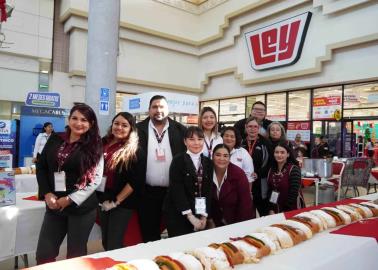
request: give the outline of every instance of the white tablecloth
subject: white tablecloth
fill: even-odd
[[[18,193],[33,192],[37,193],[38,189],[38,185],[36,177],[36,175],[32,174],[21,174],[19,175],[15,175],[16,188],[16,192]]]
[[[315,235],[313,238],[291,248],[283,250],[274,255],[263,258],[259,264],[253,264],[239,265],[235,267],[236,270],[249,269],[273,269],[277,270],[300,269],[312,269],[316,270],[333,269],[353,270],[360,269],[369,270],[378,269],[378,245],[376,239],[368,237],[362,237],[332,234],[326,231]],[[229,237],[241,236],[256,231],[256,229],[284,220],[285,218],[283,214],[279,214],[271,216],[265,217],[210,230],[187,235],[158,241],[146,244],[141,244],[131,247],[89,255],[89,257],[97,258],[104,257],[110,257],[116,260],[124,261],[141,258],[153,258],[158,255],[165,255],[175,251],[183,251],[207,245],[214,242],[223,242],[229,240]],[[361,197],[363,199],[378,199],[378,194],[376,193]]]
[[[45,206],[44,202],[38,201],[23,200],[22,198],[28,197],[37,194],[33,192],[34,193],[17,193],[16,205],[3,207],[0,208],[0,261],[14,256],[23,254],[34,253],[36,250],[39,234],[45,211]],[[94,240],[101,239],[101,232],[99,226],[95,223],[90,236],[90,240]]]

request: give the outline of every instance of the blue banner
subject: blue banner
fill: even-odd
[[[4,167],[2,168],[8,167],[12,168],[14,164],[14,162],[16,155],[16,141],[17,127],[16,120],[0,120],[0,167]]]
[[[48,93],[42,92],[29,92],[27,96],[27,98],[25,104],[30,106],[45,107],[50,107],[59,108],[60,106],[60,94],[58,93],[52,93],[46,92]]]

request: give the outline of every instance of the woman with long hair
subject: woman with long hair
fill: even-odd
[[[53,132],[54,132],[52,123],[50,122],[45,122],[42,129],[41,133],[37,136],[34,146],[33,157],[32,162],[35,163],[38,161],[38,158],[42,152],[45,145],[47,141]]]
[[[47,142],[41,154],[37,164],[37,177],[39,188],[39,198],[44,200],[46,204],[46,210],[39,237],[36,255],[37,264],[55,261],[59,253],[59,247],[67,234],[67,258],[87,255],[87,243],[90,232],[94,224],[98,202],[95,191],[101,180],[103,171],[102,144],[96,116],[92,108],[85,104],[78,104],[71,109],[68,119],[68,129],[63,137],[53,134]]]
[[[270,210],[270,214],[275,213],[284,212],[297,209],[304,207],[304,203],[303,196],[301,192],[301,170],[298,165],[298,161],[294,157],[290,148],[287,143],[283,141],[278,143],[274,149],[274,159],[273,164],[268,174],[268,179]]]
[[[213,157],[214,170],[213,177],[212,215],[215,226],[221,226],[235,223],[251,219],[255,217],[255,212],[251,198],[248,180],[243,170],[237,166],[230,162],[230,149],[224,144],[219,144],[214,148]]]
[[[203,154],[211,159],[213,150],[216,145],[222,143],[223,143],[222,137],[220,135],[218,131],[218,126],[217,117],[215,111],[210,107],[203,107],[200,113],[199,118],[198,125],[203,131],[205,137],[204,139]]]
[[[99,209],[99,214],[102,233],[102,243],[105,250],[111,250],[123,247],[123,236],[134,209],[138,207],[138,202],[141,192],[141,188],[144,184],[145,180],[145,167],[141,151],[138,148],[138,137],[135,120],[131,114],[127,112],[119,112],[113,119],[107,134],[103,139],[104,151],[104,159],[105,163],[103,180],[98,190],[97,194],[101,205]]]

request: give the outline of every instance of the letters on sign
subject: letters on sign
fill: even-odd
[[[247,33],[245,35],[251,63],[253,69],[258,70],[270,69],[293,64],[299,59],[312,13],[308,12],[273,24]]]

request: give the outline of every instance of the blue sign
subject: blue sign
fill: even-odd
[[[109,115],[109,102],[107,101],[100,101],[100,105],[99,114],[102,115]]]
[[[110,90],[107,88],[101,88],[100,91],[100,101],[109,101],[109,96]]]
[[[59,108],[60,106],[60,95],[59,93],[37,92],[29,92],[25,103],[30,106],[45,107],[50,107]]]
[[[136,98],[134,99],[130,99],[129,102],[129,109],[139,109],[140,107],[140,98]]]
[[[2,154],[2,159],[0,159],[0,167],[9,167],[4,164],[9,164],[10,168],[11,166],[12,168],[15,161],[16,155],[16,149],[17,127],[16,120],[0,120],[0,154]]]
[[[22,115],[39,116],[47,116],[64,117],[69,115],[69,110],[67,109],[51,108],[41,107],[41,108],[26,106],[22,106],[21,109],[21,113]]]

